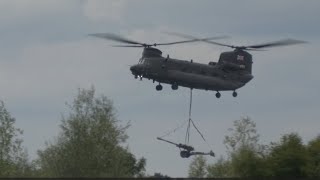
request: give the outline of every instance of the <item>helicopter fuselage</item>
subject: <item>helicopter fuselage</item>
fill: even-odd
[[[250,73],[242,69],[242,65],[233,64],[229,63],[229,65],[220,63],[212,62],[208,64],[197,63],[190,60],[190,61],[167,58],[161,56],[161,51],[157,49],[153,48],[145,48],[143,55],[138,64],[132,66],[130,69],[132,73],[135,77],[146,78],[160,83],[171,84],[173,89],[177,89],[179,85],[180,86],[190,88],[206,90],[219,91],[234,91],[237,89],[242,87],[254,77]]]
[[[89,35],[110,40],[126,44],[127,45],[116,45],[116,47],[143,47],[144,49],[142,55],[138,64],[131,66],[130,70],[136,78],[144,78],[151,79],[160,83],[155,88],[159,91],[163,89],[161,83],[171,84],[171,89],[176,90],[180,86],[191,88],[217,91],[216,96],[218,98],[222,95],[218,92],[232,90],[235,98],[237,95],[236,89],[241,88],[253,78],[252,73],[252,55],[246,51],[279,46],[284,46],[296,44],[307,43],[304,41],[291,39],[287,39],[266,43],[247,46],[238,46],[215,42],[210,40],[222,38],[224,37],[197,38],[189,35],[178,33],[168,33],[174,35],[189,39],[189,40],[171,42],[167,43],[155,43],[151,44],[130,40],[121,36],[109,33],[97,33]],[[153,47],[165,45],[172,45],[176,44],[197,42],[199,41],[205,42],[211,44],[228,47],[234,49],[234,51],[225,52],[221,52],[218,62],[209,62],[209,64],[203,64],[190,61],[181,60],[162,57],[162,52],[158,49]]]

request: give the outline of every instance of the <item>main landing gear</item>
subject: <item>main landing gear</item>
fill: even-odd
[[[221,97],[221,93],[217,91],[216,95],[215,93],[216,97],[216,98],[220,98]],[[237,97],[237,92],[235,91],[233,91],[232,95],[233,97]]]
[[[233,97],[237,97],[237,92],[235,91],[232,93]]]
[[[177,83],[173,83],[171,86],[172,90],[177,90],[178,88],[178,84]]]
[[[172,90],[177,90],[178,88],[178,84],[177,83],[173,83],[171,86]],[[157,92],[158,91],[161,91],[163,88],[163,86],[159,83],[156,87]]]
[[[160,84],[156,86],[156,90],[159,91],[161,91],[163,88],[161,84]]]

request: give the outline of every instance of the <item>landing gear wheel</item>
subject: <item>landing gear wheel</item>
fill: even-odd
[[[235,91],[232,93],[233,97],[237,97],[237,92]]]
[[[161,86],[160,84],[156,86],[156,90],[159,91],[161,91],[163,89],[162,84]]]
[[[134,75],[134,78],[137,79],[139,77],[136,75]]]
[[[178,84],[177,83],[173,83],[171,86],[172,90],[177,90],[178,88]]]
[[[216,95],[216,98],[220,98],[221,96],[222,95],[218,92],[214,95]]]

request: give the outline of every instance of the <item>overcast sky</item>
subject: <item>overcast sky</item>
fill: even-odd
[[[285,133],[296,132],[300,134],[305,142],[319,135],[320,123],[319,119],[320,101],[319,59],[320,41],[319,37],[320,27],[320,0],[271,0],[265,1],[245,0],[237,1],[225,0],[221,1],[207,0],[198,1],[186,0],[164,0],[160,1],[134,0],[23,0],[0,0],[0,98],[17,121],[16,126],[24,130],[24,145],[27,149],[31,158],[35,158],[37,149],[44,148],[44,142],[53,139],[58,133],[62,114],[67,113],[65,103],[70,102],[77,94],[77,89],[95,87],[97,95],[103,94],[112,99],[117,110],[118,117],[124,124],[129,121],[132,125],[127,132],[130,137],[127,143],[130,149],[138,158],[143,157],[147,158],[147,174],[158,172],[174,177],[186,176],[191,159],[180,159],[178,149],[166,143],[157,141],[155,138],[176,127],[188,119],[189,89],[183,88],[172,92],[170,85],[164,85],[163,91],[157,92],[153,83],[147,80],[140,81],[134,79],[129,70],[129,65],[135,64],[141,56],[142,49],[132,48],[115,48],[110,46],[116,43],[89,37],[89,33],[109,32],[123,35],[132,39],[149,43],[181,40],[164,34],[160,31],[169,31],[180,32],[202,37],[226,35],[233,38],[218,41],[238,45],[247,45],[277,40],[285,38],[292,38],[308,41],[308,44],[274,48],[261,52],[253,52],[253,71],[254,79],[238,91],[238,98],[233,98],[230,92],[223,92],[220,99],[215,99],[215,92],[194,90],[193,119],[205,136],[209,144],[204,143],[193,128],[190,142],[199,150],[207,151],[211,149],[219,156],[226,154],[223,139],[234,121],[248,115],[256,122],[258,131],[261,135],[261,143],[276,141]],[[192,59],[197,62],[206,63],[217,60],[220,53],[231,49],[202,43],[194,43],[172,46],[161,47],[164,56],[186,60]],[[185,127],[167,138],[174,141],[183,142],[185,132]],[[208,158],[209,163],[214,162],[218,158]]]

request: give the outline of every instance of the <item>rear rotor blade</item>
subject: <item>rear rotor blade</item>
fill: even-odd
[[[244,50],[251,51],[268,51],[265,49],[259,49],[251,48],[247,48]]]
[[[232,47],[234,46],[230,45],[225,44],[212,41],[209,40],[219,39],[228,38],[230,37],[226,36],[215,37],[205,38],[199,38],[191,35],[183,34],[185,33],[169,32],[165,31],[164,33],[175,36],[184,38],[188,39],[192,39],[189,41],[201,41],[206,42],[212,44],[223,46],[234,48]]]
[[[267,43],[256,45],[246,46],[246,48],[256,48],[254,49],[262,48],[271,47],[282,46],[293,45],[295,44],[308,43],[305,41],[290,39],[284,39],[286,40],[281,40]]]
[[[201,39],[197,38],[193,38],[189,40],[181,41],[172,42],[168,43],[158,43],[155,45],[170,45],[177,44],[188,43],[202,41],[210,40],[215,39],[220,39],[227,38],[227,36],[219,36],[215,37],[203,38]]]
[[[171,35],[172,35],[181,37],[189,39],[199,40],[204,42],[216,45],[224,46],[237,49],[247,50],[251,50],[253,51],[262,48],[272,47],[281,46],[293,45],[296,44],[306,43],[308,42],[299,40],[291,39],[287,39],[271,42],[262,44],[247,46],[237,46],[220,43],[206,39],[201,39],[194,36],[181,33],[171,32],[164,32]]]
[[[204,42],[211,44],[222,46],[233,48],[236,48],[236,46],[226,44],[220,43],[213,41],[205,40],[201,40]]]
[[[297,44],[306,43],[306,41],[297,40],[291,39],[284,39],[286,40],[282,40],[266,43],[257,45],[243,46],[238,46],[228,45],[220,43],[219,43],[212,41],[204,40],[204,42],[217,45],[224,46],[237,49],[248,50],[255,51],[259,51],[260,48],[274,47],[279,46],[284,46]],[[266,50],[261,50],[264,51]]]

